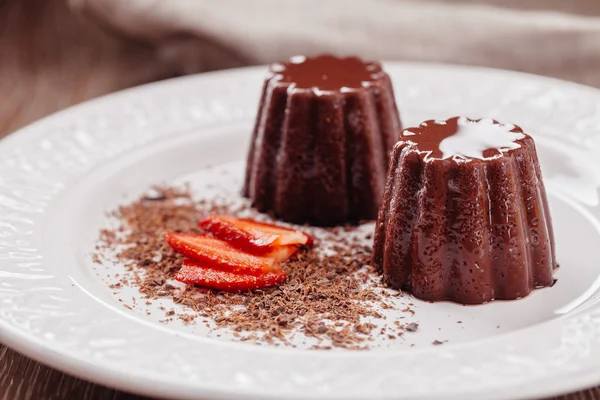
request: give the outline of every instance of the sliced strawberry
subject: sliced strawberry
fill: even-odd
[[[255,275],[259,275],[273,271],[281,271],[275,259],[271,257],[264,257],[248,254],[241,250],[236,248],[225,242],[206,235],[200,235],[170,232],[166,234],[166,240],[173,249],[183,255],[191,259],[211,265],[216,268],[233,272]]]
[[[284,246],[280,246],[275,248],[265,255],[261,257],[267,257],[272,258],[278,263],[286,260],[290,258],[298,252],[298,246],[294,245],[288,245]]]
[[[229,243],[234,246],[257,255],[271,256],[276,257],[279,261],[283,260],[276,253],[277,248],[281,246],[292,246],[309,245],[313,243],[313,239],[308,235],[300,231],[286,228],[270,224],[262,223],[247,219],[238,219],[233,217],[223,216],[212,216],[199,222],[200,227],[214,236]]]
[[[286,279],[285,273],[281,272],[269,272],[259,276],[240,274],[213,268],[203,263],[186,259],[178,273],[176,274],[175,279],[186,284],[194,284],[209,288],[232,292],[246,291],[260,289],[278,285]]]

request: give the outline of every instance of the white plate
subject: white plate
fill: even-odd
[[[213,337],[201,329],[177,324],[161,324],[137,310],[126,310],[94,271],[89,255],[107,211],[157,182],[189,180],[199,186],[213,175],[205,168],[211,164],[240,173],[265,68],[240,69],[172,80],[111,95],[65,111],[30,126],[0,142],[0,339],[6,344],[42,362],[88,380],[148,395],[189,398],[466,398],[509,398],[553,395],[600,384],[600,330],[599,275],[600,215],[598,188],[600,181],[600,91],[556,80],[504,71],[434,65],[387,63],[387,71],[392,75],[405,127],[427,119],[455,116],[490,117],[520,125],[536,139],[550,200],[561,267],[554,288],[539,290],[523,300],[468,307],[450,303],[433,304],[415,301],[420,329],[406,341],[379,341],[371,351],[317,351],[250,345]],[[443,346],[431,346],[432,339],[449,340]]]

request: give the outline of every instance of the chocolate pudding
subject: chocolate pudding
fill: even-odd
[[[377,62],[366,62],[354,57],[344,58],[324,55],[313,58],[298,56],[285,63],[276,63],[271,66],[265,83],[249,150],[243,194],[250,199],[259,211],[272,213],[282,220],[319,225],[332,225],[376,218],[384,186],[389,156],[401,127],[390,78]]]
[[[393,150],[384,194],[377,221],[374,251],[374,264],[391,287],[408,291],[418,298],[432,301],[449,300],[465,304],[480,304],[496,299],[517,299],[528,295],[533,289],[552,285],[556,262],[551,218],[533,139],[516,125],[502,124],[490,119],[472,120],[461,116],[444,121],[426,121],[418,127],[404,130]]]

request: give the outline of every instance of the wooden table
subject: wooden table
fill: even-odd
[[[93,97],[124,88],[168,77],[173,75],[168,66],[157,63],[151,46],[114,37],[72,15],[61,0],[0,0],[0,111],[0,138],[20,127],[43,116]],[[44,366],[13,351],[0,344],[0,400],[88,399],[92,400],[115,399],[138,399],[139,397],[88,383]]]
[[[14,0],[0,0],[0,119],[0,137],[40,117],[90,98],[131,86],[164,78],[174,75],[171,68],[156,61],[151,46],[114,37],[78,19],[69,13],[62,1]],[[0,400],[60,399],[119,400],[143,399],[140,397],[86,382],[40,364],[17,353],[0,344]],[[572,400],[579,399],[600,400],[600,388],[559,398]],[[30,7],[36,8],[36,13],[27,12]]]

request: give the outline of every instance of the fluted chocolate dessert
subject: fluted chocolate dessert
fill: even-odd
[[[313,58],[295,57],[288,62],[272,64],[265,83],[253,133],[247,162],[245,183],[243,193],[259,211],[273,213],[279,218],[286,221],[319,225],[331,225],[376,218],[384,186],[389,156],[401,127],[390,78],[377,62],[366,62],[354,57],[344,58],[325,55]]]
[[[533,139],[517,126],[499,123],[491,119],[473,120],[457,117],[444,121],[426,121],[418,127],[404,130],[393,151],[384,194],[377,221],[374,248],[374,264],[383,275],[385,281],[394,288],[405,290],[424,300],[449,300],[465,304],[480,304],[496,299],[516,299],[528,295],[533,289],[552,285],[556,262],[551,218]]]

